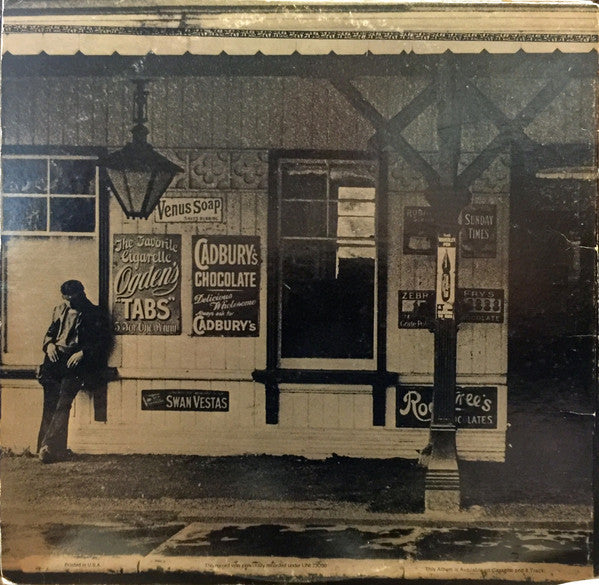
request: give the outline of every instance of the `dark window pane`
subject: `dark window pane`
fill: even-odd
[[[3,177],[2,181],[3,191],[6,193],[47,193],[47,161],[44,159],[4,159],[2,163]]]
[[[23,197],[4,197],[3,202],[3,229],[7,231],[46,231],[47,207],[47,202],[46,198]]]
[[[325,199],[327,191],[327,180],[326,175],[323,170],[315,169],[299,169],[291,165],[284,168],[282,180],[282,199]]]
[[[287,242],[283,249],[282,357],[341,358],[373,358],[374,306],[374,259],[365,257],[341,257],[337,252],[336,242]]]
[[[283,246],[283,282],[290,281],[301,281],[325,279],[330,279],[335,277],[335,251],[336,245],[334,242],[324,241],[317,242],[311,241],[295,241],[293,242],[285,242]]]
[[[50,230],[62,232],[93,232],[95,228],[95,200],[92,198],[63,198],[55,197],[51,199],[50,218]]]
[[[50,192],[56,194],[95,194],[95,162],[90,160],[50,160]]]
[[[324,237],[328,235],[326,229],[326,203],[323,201],[305,202],[289,201],[282,201],[281,224],[281,236]]]

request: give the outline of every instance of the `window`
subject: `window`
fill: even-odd
[[[29,235],[69,234],[83,235],[96,233],[98,173],[94,158],[61,156],[16,156],[5,155],[2,161],[2,231],[4,235],[18,234]]]
[[[362,367],[374,363],[376,344],[376,267],[377,259],[375,206],[377,165],[374,161],[333,159],[281,158],[277,161],[277,222],[279,328],[280,336],[278,345],[280,366],[303,366],[309,358],[314,366],[346,367],[340,360],[357,360]]]
[[[43,358],[41,343],[51,315],[52,307],[60,301],[59,285],[72,277],[83,282],[88,296],[96,304],[99,299],[99,238],[98,229],[99,183],[95,157],[88,156],[16,155],[2,156],[1,233],[2,280],[5,284],[2,290],[2,363],[7,365],[30,366],[39,364]]]

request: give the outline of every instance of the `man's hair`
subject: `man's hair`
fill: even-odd
[[[76,280],[67,280],[61,285],[60,290],[63,295],[69,296],[79,294],[84,292],[84,286],[80,281]]]

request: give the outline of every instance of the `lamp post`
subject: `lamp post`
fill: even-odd
[[[148,92],[145,88],[146,80],[137,78],[134,82],[136,86],[134,96],[132,140],[122,148],[99,159],[97,165],[106,169],[109,185],[128,218],[148,218],[176,174],[184,170],[154,150],[147,140],[148,130],[144,124],[147,122],[147,102]]]

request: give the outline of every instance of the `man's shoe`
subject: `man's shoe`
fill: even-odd
[[[66,449],[63,451],[52,454],[51,461],[54,462],[63,462],[72,460],[76,457],[74,452],[70,449]]]
[[[52,462],[52,457],[48,447],[44,445],[40,449],[38,454],[39,458],[42,463],[48,463]]]

